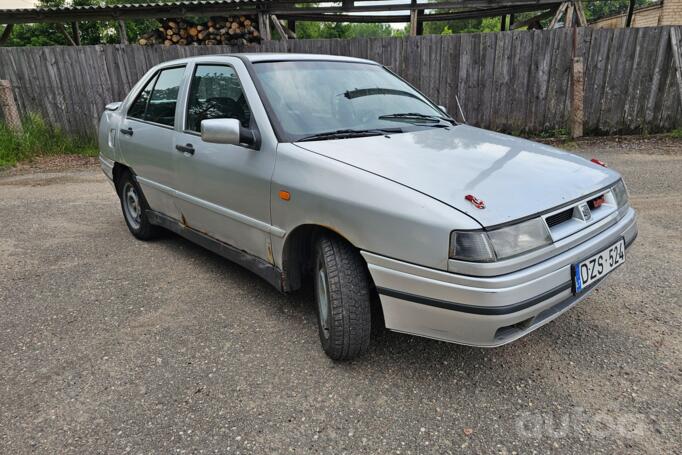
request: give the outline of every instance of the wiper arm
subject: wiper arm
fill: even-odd
[[[454,124],[454,120],[448,117],[408,112],[410,113],[400,113],[383,115],[378,118],[381,120],[418,120],[423,121],[423,120],[436,122],[445,121],[451,124]]]
[[[329,140],[334,139],[358,137],[375,136],[390,133],[402,133],[402,128],[387,128],[385,129],[342,129],[319,133],[303,137],[294,142],[298,142],[320,140]]]

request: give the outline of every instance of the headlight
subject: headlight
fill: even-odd
[[[546,224],[541,218],[536,218],[524,222],[500,229],[488,232],[488,234],[498,259],[508,258],[522,253],[527,252],[552,243],[552,240]]]
[[[540,217],[517,224],[487,232],[481,231],[452,231],[450,242],[450,258],[475,262],[491,262],[497,260],[506,259],[551,244],[552,240],[548,229],[544,221]]]
[[[628,193],[625,185],[622,179],[614,185],[611,190],[614,197],[616,201],[618,208],[626,206],[628,202]]]

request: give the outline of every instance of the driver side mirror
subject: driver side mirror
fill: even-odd
[[[225,119],[208,119],[201,121],[201,139],[205,142],[221,144],[240,145],[257,146],[257,136],[255,132],[247,128],[243,128],[238,119],[223,118]]]
[[[440,105],[438,105],[438,107],[443,113],[448,114],[446,106]]]

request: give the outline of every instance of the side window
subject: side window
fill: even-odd
[[[155,84],[150,97],[145,114],[144,119],[152,122],[170,126],[174,126],[174,120],[178,94],[184,73],[185,69],[184,67],[165,69],[161,71]]]
[[[198,65],[192,79],[188,101],[186,131],[200,132],[201,120],[210,119],[230,118],[238,119],[243,127],[249,127],[251,116],[250,110],[236,73],[230,66],[208,65]]]
[[[128,110],[127,115],[129,117],[140,119],[143,119],[151,93],[152,89],[157,78],[158,74],[151,78],[139,94]]]

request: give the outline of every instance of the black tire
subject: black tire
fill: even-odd
[[[350,360],[366,352],[370,342],[371,322],[370,282],[366,266],[360,254],[349,244],[340,238],[329,236],[323,236],[318,240],[315,250],[314,274],[315,292],[318,314],[318,326],[321,343],[326,355],[335,360]]]
[[[150,223],[146,212],[149,207],[139,186],[136,180],[130,171],[124,171],[121,175],[117,183],[117,188],[124,219],[129,230],[135,237],[141,240],[150,240],[157,237],[159,232],[159,227]],[[131,208],[135,205],[135,209]]]

